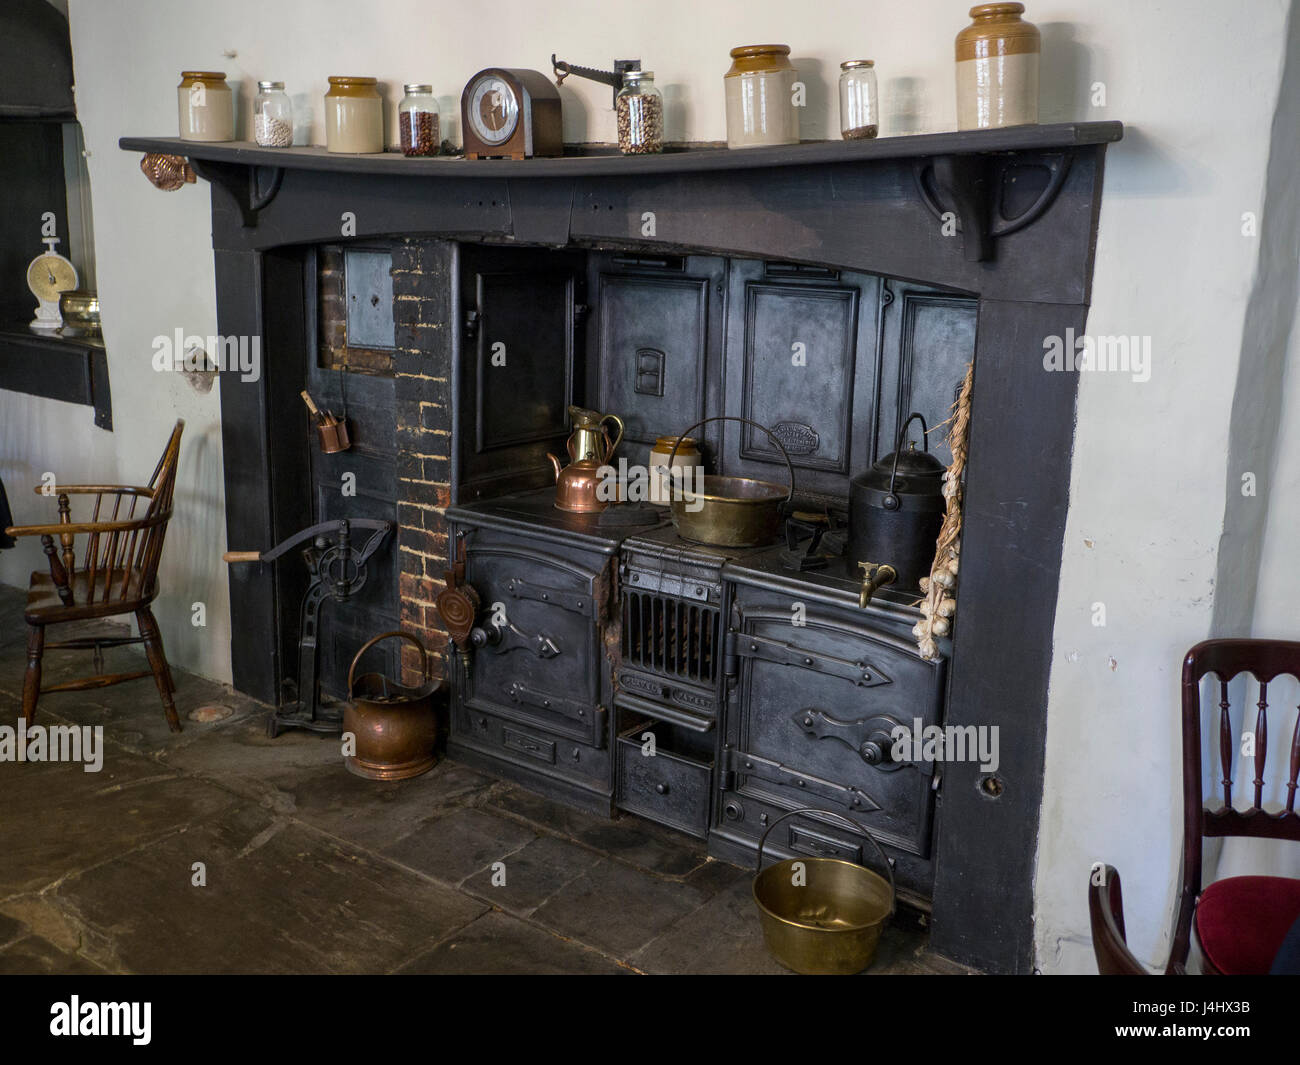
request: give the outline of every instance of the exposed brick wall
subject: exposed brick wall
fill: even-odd
[[[402,628],[421,638],[441,669],[448,638],[434,607],[434,599],[443,588],[448,562],[448,543],[445,511],[450,502],[452,406],[451,401],[450,271],[452,266],[449,244],[440,241],[407,240],[393,252],[394,315],[397,352],[394,359],[398,456],[397,475]],[[418,654],[408,644],[403,651],[404,683],[415,683],[418,677]]]

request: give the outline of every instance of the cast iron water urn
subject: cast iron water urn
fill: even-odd
[[[929,574],[946,506],[942,493],[944,465],[928,452],[924,416],[915,411],[905,421],[900,432],[896,451],[874,463],[871,469],[850,481],[850,521],[848,554],[851,564],[867,563],[892,566],[897,575],[893,583],[899,589],[917,589],[921,578]],[[903,449],[911,421],[920,419],[922,450],[912,441]]]

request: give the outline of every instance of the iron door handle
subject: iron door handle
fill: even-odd
[[[470,637],[476,647],[491,646],[496,653],[502,654],[521,648],[528,650],[541,659],[550,659],[559,656],[563,651],[556,639],[543,632],[532,634],[525,633],[510,623],[474,630]]]

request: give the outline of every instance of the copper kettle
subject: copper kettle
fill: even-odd
[[[567,410],[574,429],[565,446],[571,462],[564,467],[556,455],[548,453],[556,478],[556,509],[580,513],[600,512],[611,500],[601,499],[602,468],[608,465],[624,435],[624,422],[615,414],[606,414],[570,405]],[[617,435],[612,442],[605,424],[609,420],[617,425]]]

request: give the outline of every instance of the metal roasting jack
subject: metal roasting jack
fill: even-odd
[[[614,71],[607,71],[571,64],[558,60],[553,52],[551,60],[557,86],[561,85],[566,77],[573,75],[610,85],[612,89],[613,106],[616,106],[617,95],[622,86],[624,71],[641,71],[641,63],[639,59],[624,60],[614,59]]]
[[[861,562],[857,565],[864,572],[859,597],[859,608],[865,608],[880,588],[894,583],[897,577],[897,571],[890,564],[878,564],[867,562]]]
[[[385,520],[357,518],[324,522],[299,531],[268,551],[227,551],[222,555],[226,563],[272,562],[298,546],[310,542],[300,553],[311,577],[300,608],[299,659],[296,683],[287,677],[282,680],[282,690],[290,697],[268,718],[268,735],[274,739],[282,728],[300,728],[327,733],[338,732],[342,724],[342,710],[330,711],[321,704],[318,659],[320,606],[327,597],[342,603],[358,592],[366,582],[366,563],[393,530],[395,523]],[[352,542],[351,533],[355,529],[373,530],[360,548]]]

